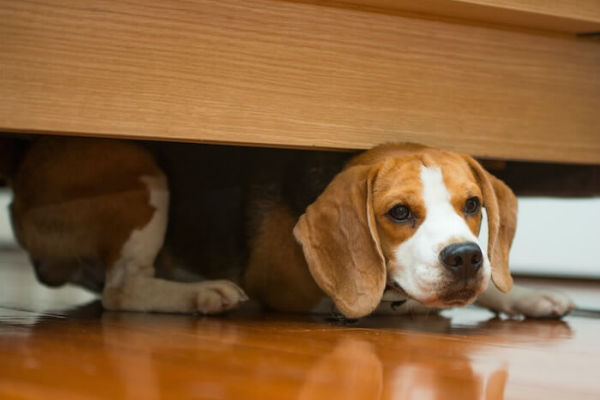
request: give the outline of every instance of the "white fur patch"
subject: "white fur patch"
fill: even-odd
[[[166,178],[161,176],[145,176],[140,179],[147,185],[150,196],[149,202],[155,209],[151,219],[144,227],[133,231],[121,249],[121,257],[108,272],[103,297],[103,305],[109,309],[136,311],[181,312],[201,312],[207,314],[217,314],[234,308],[249,298],[235,283],[225,280],[207,281],[192,283],[173,282],[154,277],[154,261],[163,243],[167,225],[169,195]]]
[[[147,186],[150,195],[149,204],[156,209],[151,219],[143,228],[133,231],[121,250],[121,256],[112,270],[108,275],[106,285],[112,287],[121,285],[125,275],[131,275],[140,274],[142,269],[150,269],[153,275],[154,261],[159,251],[162,246],[167,225],[169,194],[166,179],[162,174],[158,176],[144,176],[140,178]]]
[[[421,179],[423,187],[423,198],[426,211],[426,217],[414,235],[406,241],[399,245],[395,251],[394,268],[395,275],[390,277],[403,288],[410,297],[425,303],[435,303],[436,291],[444,279],[444,268],[439,261],[439,254],[443,247],[452,242],[470,241],[478,243],[476,236],[472,233],[463,217],[458,214],[451,204],[451,197],[444,183],[441,170],[437,167],[431,167],[421,166]],[[490,276],[490,265],[483,249],[484,263],[481,270],[486,286]]]
[[[520,286],[514,285],[510,292],[506,293],[501,292],[491,283],[488,289],[478,298],[477,304],[497,312],[501,312],[511,316],[520,315],[537,318],[542,317],[562,317],[570,311],[574,309],[575,305],[569,297],[559,292],[543,289],[533,289]]]

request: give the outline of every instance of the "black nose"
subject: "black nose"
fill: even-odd
[[[440,252],[440,259],[443,265],[454,274],[460,277],[469,278],[474,276],[483,264],[483,255],[479,246],[479,245],[473,242],[465,242],[463,243],[457,243],[449,245]]]

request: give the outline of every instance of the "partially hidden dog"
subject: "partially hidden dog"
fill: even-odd
[[[5,138],[0,143],[3,161],[0,168],[14,194],[10,210],[15,237],[29,255],[39,280],[53,286],[71,282],[101,292],[104,308],[114,310],[218,314],[237,307],[249,297],[274,310],[299,312],[338,311],[348,318],[359,318],[375,312],[400,314],[476,303],[497,312],[534,317],[561,317],[573,309],[573,302],[562,294],[513,286],[507,260],[516,227],[517,200],[510,189],[469,156],[414,144],[385,144],[351,157],[345,154],[193,145],[147,144],[116,140],[55,137],[41,137],[28,144]],[[486,211],[489,231],[487,250],[478,242],[483,207]]]

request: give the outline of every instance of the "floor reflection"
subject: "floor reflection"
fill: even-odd
[[[65,398],[92,395],[99,398],[131,398],[282,399],[287,398],[312,399],[501,399],[512,376],[515,352],[507,347],[529,342],[533,335],[547,346],[569,339],[572,334],[569,324],[559,321],[505,321],[494,318],[465,323],[465,319],[434,315],[404,318],[375,317],[363,320],[353,326],[341,326],[301,316],[257,313],[253,314],[240,313],[220,318],[151,314],[103,312],[98,302],[66,312],[63,318],[46,317],[31,325],[22,325],[20,336],[15,333],[16,323],[0,323],[0,352],[8,354],[0,365],[0,394],[7,386],[18,393],[26,386],[43,387],[46,398]]]
[[[66,307],[86,301],[86,293],[75,292],[70,288],[48,291],[39,287],[25,261],[18,258],[7,265],[0,280],[0,398],[39,399],[175,399],[190,398],[213,399],[425,399],[577,398],[597,400],[600,388],[596,373],[600,365],[600,353],[596,338],[600,332],[600,319],[569,317],[564,321],[507,320],[497,318],[488,311],[471,308],[445,311],[440,315],[391,317],[381,316],[362,319],[355,323],[333,323],[326,317],[266,313],[251,308],[220,317],[207,318],[196,316],[104,312],[98,301],[65,311]]]

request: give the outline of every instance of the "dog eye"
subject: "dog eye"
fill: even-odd
[[[393,207],[387,212],[387,214],[393,221],[398,222],[405,222],[409,220],[412,216],[411,209],[407,206],[401,205],[397,205]]]
[[[478,197],[472,197],[468,199],[467,200],[465,204],[464,211],[467,215],[472,215],[478,212],[480,208],[480,201]]]

